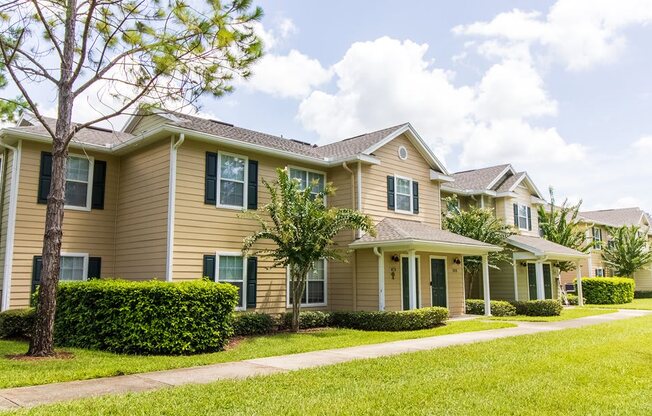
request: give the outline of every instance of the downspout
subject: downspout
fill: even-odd
[[[378,257],[378,295],[379,299],[378,304],[379,311],[385,311],[385,302],[384,279],[384,254],[382,250],[378,247],[374,247],[373,250],[374,254]]]
[[[174,244],[175,209],[176,185],[176,175],[177,153],[178,148],[182,145],[185,139],[185,136],[182,132],[175,144],[173,136],[171,139],[170,162],[169,183],[168,206],[167,231],[167,244],[166,279],[167,282],[171,282],[173,278],[173,266]]]
[[[357,251],[354,251],[352,257],[352,298],[352,308],[354,311],[357,310]],[[351,174],[352,205],[355,209],[355,201],[356,197],[353,190],[354,188],[354,175],[353,171],[349,168],[346,162],[342,162],[342,166],[345,170]],[[357,232],[358,231],[354,231],[352,236],[354,241],[358,237]]]
[[[4,311],[10,308],[11,275],[13,262],[14,239],[16,216],[16,209],[18,193],[18,185],[22,144],[22,140],[19,140],[17,148],[10,146],[0,142],[0,146],[12,151],[12,172],[9,207],[6,237],[6,246],[4,260],[4,267],[2,293],[2,300],[0,310]]]

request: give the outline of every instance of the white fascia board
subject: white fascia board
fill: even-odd
[[[445,175],[432,169],[430,169],[430,179],[434,181],[445,182],[454,182],[455,179],[451,176],[449,175]]]
[[[498,197],[509,197],[516,198],[518,195],[514,192],[513,192],[509,191],[511,192],[506,192],[496,193],[495,196]]]
[[[523,243],[518,242],[508,239],[508,243],[513,246],[531,253],[537,257],[541,257],[545,256],[553,260],[574,260],[586,258],[590,255],[578,252],[578,254],[557,253],[550,251],[544,251]]]
[[[509,191],[513,191],[519,183],[526,179],[528,183],[532,190],[536,193],[539,198],[543,199],[543,196],[530,177],[527,172],[525,172],[523,177],[516,182]]]
[[[503,178],[503,176],[509,172],[513,173],[511,174],[517,174],[511,165],[512,164],[508,164],[508,166],[489,183],[486,188],[489,189],[493,188],[499,180]]]
[[[548,202],[538,197],[534,196],[532,196],[531,199],[531,203],[537,205],[544,205]]]
[[[42,143],[52,144],[52,139],[49,135],[45,134],[30,132],[26,132],[18,129],[10,128],[5,128],[0,132],[0,136],[5,136],[9,135],[21,139],[25,139]],[[69,146],[73,148],[85,149],[105,153],[111,153],[113,148],[102,145],[87,143],[82,143],[71,140]]]
[[[348,246],[355,249],[360,248],[387,247],[398,248],[422,249],[426,251],[451,253],[465,255],[471,255],[486,254],[490,252],[497,252],[502,251],[501,247],[491,245],[481,246],[468,244],[436,242],[424,240],[412,239],[402,239],[400,240],[393,240],[374,242],[353,242]]]

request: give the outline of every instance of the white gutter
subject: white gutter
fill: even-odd
[[[357,179],[357,185],[356,183],[357,191],[356,189],[357,197],[357,204],[356,202],[357,207],[356,207],[358,211],[362,212],[362,173],[361,168],[362,164],[361,161],[358,161],[357,169],[356,173]],[[357,238],[360,238],[362,234],[360,229],[358,229],[357,232]]]
[[[348,246],[355,249],[359,248],[390,247],[394,248],[399,247],[413,247],[417,246],[441,251],[446,250],[446,252],[471,255],[502,251],[503,249],[497,246],[491,245],[477,245],[457,243],[448,243],[425,240],[411,239],[404,239],[402,240],[373,241],[365,242],[353,242]]]
[[[185,139],[185,135],[181,134],[175,144],[173,136],[171,139],[170,160],[169,183],[168,206],[167,231],[167,244],[166,267],[166,281],[171,282],[173,278],[173,266],[174,244],[175,209],[176,189],[176,176],[177,154],[177,150],[183,143]]]
[[[16,212],[21,155],[22,145],[22,141],[20,139],[16,148],[2,143],[0,145],[12,151],[12,172],[9,207],[7,227],[5,256],[4,257],[4,263],[2,299],[0,310],[4,311],[10,308],[11,277],[13,262],[14,240],[16,216]]]
[[[385,311],[385,299],[384,268],[384,254],[382,250],[378,247],[373,247],[373,252],[378,258],[378,294],[379,298],[378,305],[380,311]]]

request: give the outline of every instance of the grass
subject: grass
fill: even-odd
[[[595,304],[587,305],[586,306],[594,308],[624,309],[633,309],[648,310],[652,310],[652,298],[641,298],[639,299],[634,299],[632,303],[625,304],[605,305],[599,305]]]
[[[106,415],[191,415],[200,414],[223,415],[299,415],[398,414],[417,415],[438,414],[457,415],[482,414],[557,415],[564,414],[625,415],[652,414],[652,374],[652,342],[652,317],[647,316],[577,329],[551,332],[370,360],[361,360],[333,366],[236,381],[226,381],[205,385],[193,385],[150,392],[120,396],[108,396],[18,411],[22,415],[70,415],[83,414]]]
[[[527,316],[523,315],[500,317],[491,317],[490,320],[505,321],[514,321],[537,322],[554,322],[580,318],[588,316],[607,314],[616,312],[616,309],[603,309],[581,308],[577,307],[575,308],[566,308],[562,310],[561,315],[557,316]]]
[[[123,355],[80,349],[64,349],[74,354],[74,359],[50,359],[42,361],[30,361],[10,359],[9,355],[22,354],[26,352],[27,346],[26,342],[10,341],[0,341],[0,388],[14,387],[128,374],[194,366],[319,350],[385,342],[399,340],[509,327],[514,324],[473,320],[469,321],[454,321],[436,328],[417,331],[393,332],[368,332],[345,329],[330,329],[294,334],[287,333],[267,336],[245,338],[223,352],[186,356],[145,356]]]

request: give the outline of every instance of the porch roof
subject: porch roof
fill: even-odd
[[[353,248],[388,247],[402,247],[459,254],[476,255],[502,250],[502,248],[459,235],[422,222],[390,218],[385,218],[376,225],[376,237],[366,234],[349,245]]]
[[[548,257],[554,260],[579,260],[587,257],[589,255],[536,236],[512,235],[507,240],[509,244],[517,248],[528,252],[537,257]]]

